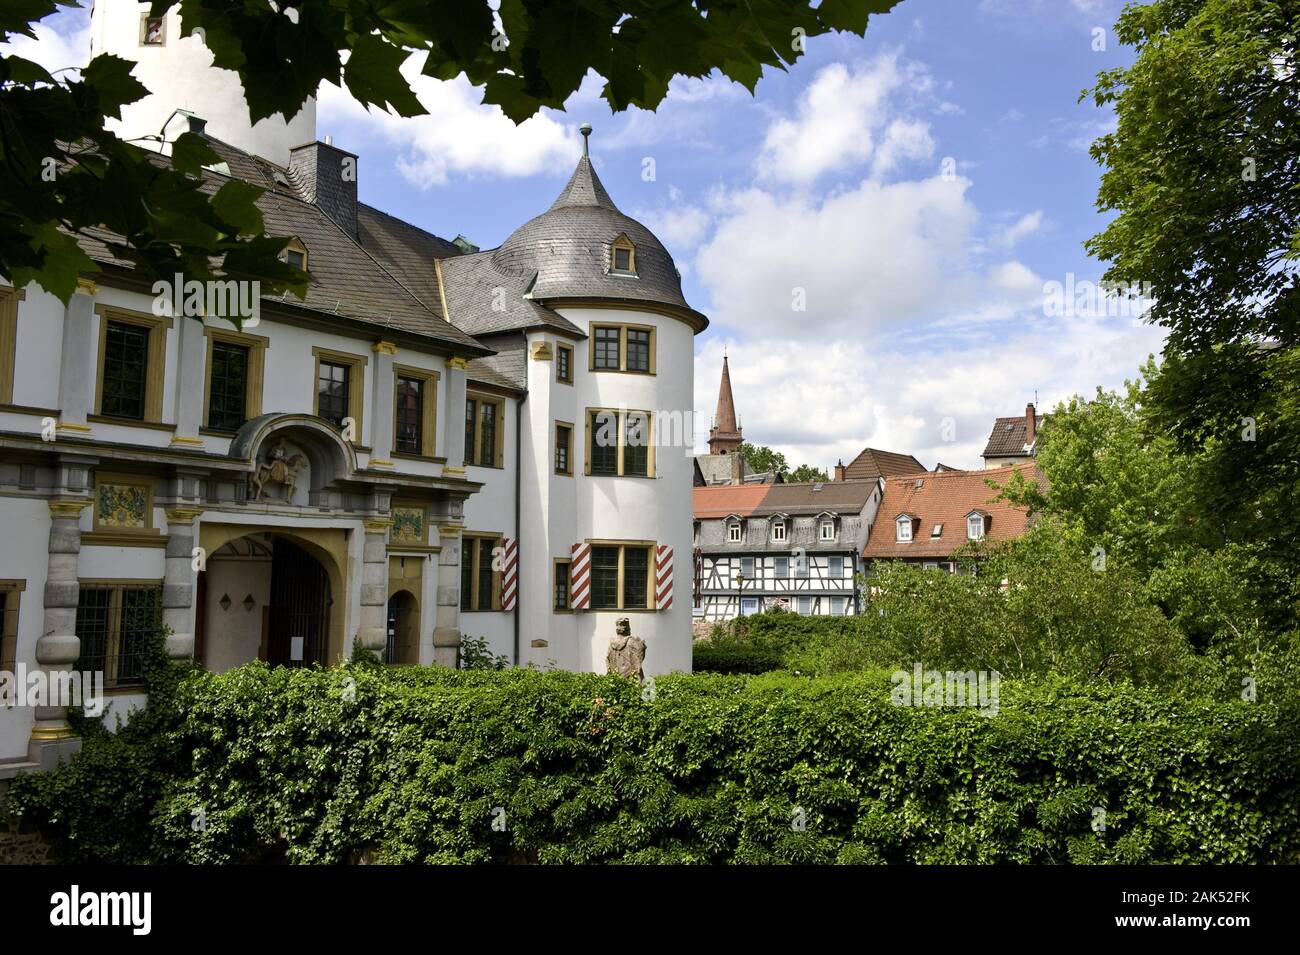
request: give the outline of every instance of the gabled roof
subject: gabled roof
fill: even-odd
[[[1025,446],[1026,432],[1026,414],[1014,417],[1000,417],[996,419],[982,455],[985,457],[1028,456]],[[1039,432],[1046,416],[1041,414],[1035,414],[1035,430]]]
[[[875,449],[867,447],[845,467],[844,476],[846,480],[866,480],[893,475],[912,474],[925,472],[926,468],[912,455]]]
[[[1005,540],[1022,536],[1030,521],[1025,510],[995,499],[1000,492],[989,487],[986,480],[1003,487],[1016,471],[1045,487],[1046,478],[1033,462],[1013,466],[973,471],[950,471],[926,474],[919,488],[915,477],[893,477],[886,479],[884,494],[878,514],[894,516],[886,520],[876,520],[871,529],[862,556],[871,559],[894,559],[913,558],[946,559],[967,542],[966,517],[975,510],[988,515],[986,538],[990,540]],[[908,543],[895,540],[895,521],[904,515],[919,520],[922,531]],[[931,537],[932,528],[937,524],[943,524],[941,536]]]
[[[828,482],[815,482],[774,484],[767,487],[767,493],[756,511],[757,514],[780,514],[801,516],[816,515],[826,511],[838,514],[860,513],[877,486],[877,481],[832,481]]]
[[[769,491],[769,486],[745,486],[722,485],[711,487],[693,487],[694,515],[696,519],[720,519],[735,516],[746,517],[752,515],[755,509]]]

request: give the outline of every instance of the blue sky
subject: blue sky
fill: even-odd
[[[828,468],[867,445],[916,454],[926,465],[976,466],[994,416],[1018,414],[1037,392],[1042,405],[1130,378],[1148,353],[1160,351],[1161,334],[1137,320],[1082,311],[1065,319],[1045,313],[1044,283],[1099,277],[1102,267],[1085,254],[1082,243],[1105,224],[1094,205],[1100,170],[1087,154],[1088,142],[1110,127],[1111,117],[1078,96],[1100,71],[1129,61],[1111,31],[1121,0],[905,0],[891,14],[873,18],[866,37],[815,37],[793,70],[768,73],[753,96],[720,78],[677,81],[659,111],[611,115],[592,77],[567,106],[515,127],[465,83],[421,80],[416,88],[432,116],[411,121],[366,113],[333,87],[321,93],[317,135],[358,153],[361,199],[449,238],[461,233],[488,249],[549,204],[566,180],[581,149],[577,125],[593,123],[592,159],[618,205],[653,228],[679,263],[688,300],[714,322],[696,341],[696,411],[701,432],[713,411],[723,348],[730,356],[735,396],[747,439],[780,448],[791,461]],[[42,63],[85,56],[85,12],[70,11],[48,21],[57,34],[41,36]]]

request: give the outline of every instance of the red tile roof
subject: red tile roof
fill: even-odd
[[[730,515],[749,516],[760,505],[772,486],[759,484],[760,485],[724,485],[693,488],[694,514],[695,519],[709,519],[724,518]]]
[[[1030,522],[1024,510],[995,499],[1000,491],[988,487],[987,480],[1004,486],[1016,470],[1043,486],[1047,479],[1033,462],[1006,467],[972,471],[953,471],[887,478],[884,495],[862,554],[867,559],[947,558],[967,542],[966,517],[973,509],[987,513],[986,534],[989,540],[1005,540],[1022,536]],[[913,539],[909,542],[896,541],[895,519],[904,513],[920,520],[914,522]],[[933,528],[941,523],[941,536],[932,536]]]

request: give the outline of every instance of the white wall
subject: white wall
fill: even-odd
[[[15,661],[25,662],[30,669],[35,666],[35,646],[43,627],[43,594],[46,576],[50,512],[45,499],[0,497],[0,526],[3,530],[4,547],[0,547],[0,579],[25,581],[25,588],[20,597]],[[25,757],[34,716],[32,708],[0,706],[0,761]]]
[[[504,397],[503,469],[466,465],[467,480],[483,483],[483,487],[466,501],[464,527],[467,532],[498,533],[509,538],[520,538],[516,522],[515,491],[516,473],[520,465],[516,448],[518,425],[518,400],[514,397]],[[460,630],[463,635],[486,638],[491,652],[514,660],[514,612],[472,611],[461,610]],[[456,419],[462,430],[456,432],[448,431],[446,440],[464,440],[464,407]],[[427,614],[422,619],[422,628],[431,632],[433,625]],[[474,391],[474,382],[469,382],[466,389]],[[446,419],[452,420],[450,408]],[[433,607],[432,603],[424,603],[424,607]]]
[[[175,6],[166,15],[166,43],[162,46],[141,46],[140,17],[147,8],[134,0],[95,0],[91,21],[92,56],[108,52],[137,62],[132,73],[152,94],[123,108],[121,121],[109,121],[109,129],[129,138],[157,135],[176,108],[187,109],[208,121],[207,131],[215,137],[277,163],[287,166],[291,147],[316,140],[315,99],[309,99],[303,109],[288,123],[279,114],[252,125],[237,73],[212,67],[212,53],[195,37],[181,38],[180,14]]]

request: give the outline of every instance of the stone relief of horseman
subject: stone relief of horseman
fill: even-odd
[[[284,498],[286,502],[292,502],[298,474],[308,462],[302,453],[289,453],[282,442],[277,442],[267,453],[264,461],[259,464],[256,471],[249,477],[249,487],[251,500],[255,502],[262,500],[268,484],[273,483],[281,485],[284,490]]]

